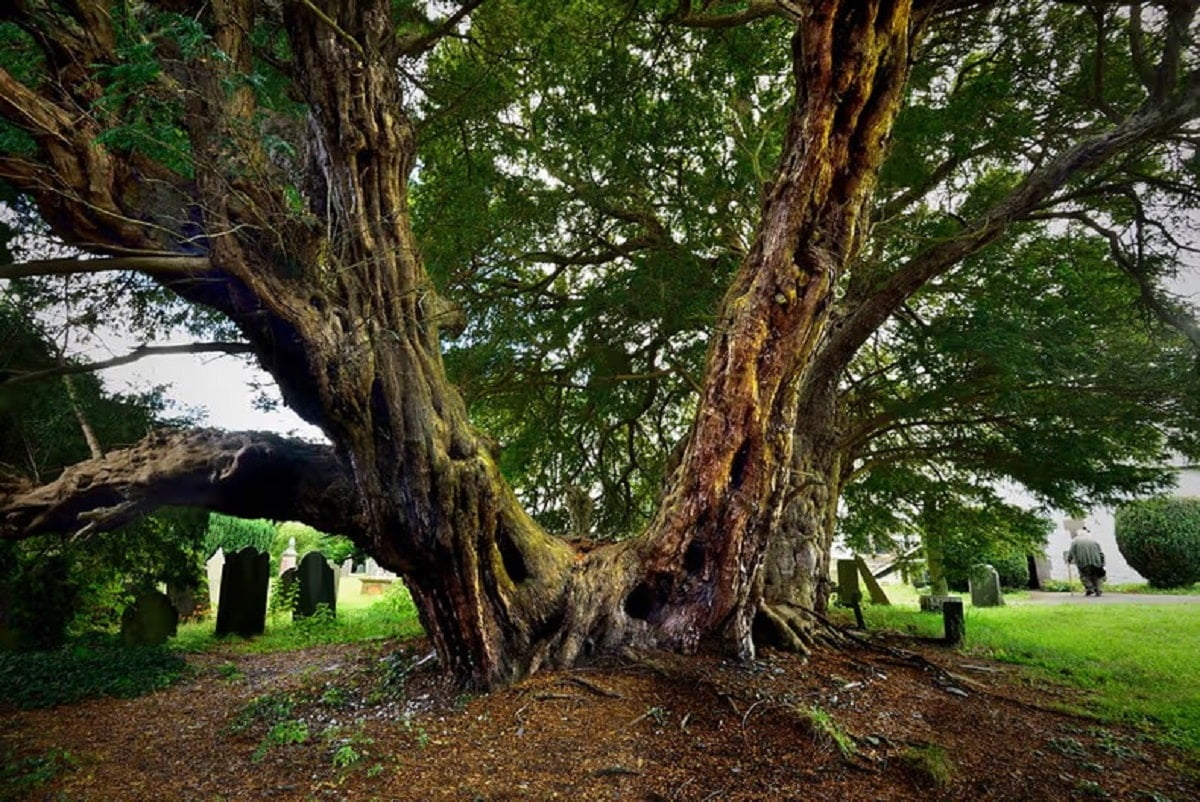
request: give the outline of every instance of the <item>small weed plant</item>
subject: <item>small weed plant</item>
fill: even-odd
[[[261,761],[272,748],[292,744],[301,744],[307,742],[310,736],[308,724],[302,720],[292,719],[274,724],[256,748],[252,756],[252,762],[256,763]]]
[[[857,752],[857,746],[853,737],[840,725],[836,721],[831,714],[818,706],[812,706],[805,711],[801,711],[800,715],[807,724],[815,740],[830,743],[835,746],[844,758],[849,758]]]
[[[17,759],[12,752],[6,749],[0,756],[0,799],[15,799],[28,797],[38,788],[50,782],[66,771],[74,769],[77,765],[77,761],[68,751],[57,748],[52,748],[44,752]]]
[[[911,770],[934,785],[943,788],[949,785],[954,775],[954,765],[944,748],[934,743],[921,746],[909,747],[902,752],[901,759]]]

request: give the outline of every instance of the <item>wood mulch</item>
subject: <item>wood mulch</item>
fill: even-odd
[[[422,642],[379,642],[266,655],[212,654],[189,656],[194,674],[176,686],[135,700],[103,699],[43,711],[1,711],[0,748],[22,758],[59,748],[72,762],[24,798],[88,800],[543,800],[1066,800],[1071,799],[1200,800],[1200,766],[1195,757],[1166,748],[1129,731],[1052,708],[1087,704],[1076,690],[1035,686],[1015,668],[929,647],[907,651],[857,646],[819,652],[807,660],[773,652],[749,666],[711,658],[646,657],[537,676],[510,689],[484,696],[465,695],[425,665],[413,669],[426,649]],[[298,729],[308,740],[285,743]]]

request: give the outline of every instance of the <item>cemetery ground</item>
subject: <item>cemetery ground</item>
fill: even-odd
[[[472,695],[445,682],[433,667],[410,604],[400,591],[370,605],[342,591],[337,618],[272,619],[262,637],[214,639],[211,622],[184,626],[168,650],[105,651],[99,644],[78,645],[21,677],[9,657],[0,667],[0,796],[17,799],[671,800],[1046,799],[1192,800],[1200,797],[1200,605],[1023,605],[967,610],[965,648],[953,651],[922,639],[940,635],[940,617],[918,613],[907,595],[891,608],[867,605],[868,638],[815,652],[808,660],[771,651],[749,666],[715,659],[633,655],[567,672],[548,672],[496,694]],[[57,681],[71,686],[69,662],[101,655],[86,673],[92,678],[110,668],[117,697],[82,699],[38,709],[17,709],[38,687],[51,694]],[[121,697],[170,682],[143,696]]]

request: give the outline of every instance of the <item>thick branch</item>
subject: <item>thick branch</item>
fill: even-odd
[[[208,430],[154,432],[134,446],[69,467],[54,481],[38,487],[12,482],[0,485],[0,539],[20,539],[46,533],[67,533],[81,536],[116,528],[166,505],[201,507],[243,517],[302,521],[326,532],[342,534],[365,543],[358,511],[357,495],[348,474],[329,446],[298,441],[263,432],[230,433]]]
[[[38,276],[89,274],[110,271],[135,271],[157,276],[176,276],[207,272],[212,268],[209,259],[202,257],[188,257],[171,254],[158,256],[133,256],[83,260],[72,258],[28,261],[23,263],[0,266],[0,279],[15,279]]]
[[[913,294],[928,282],[999,239],[1010,226],[1040,207],[1072,178],[1097,168],[1116,155],[1171,132],[1195,117],[1200,110],[1200,80],[1192,80],[1182,93],[1164,106],[1149,106],[1107,131],[1084,141],[1060,154],[1029,174],[1015,189],[954,236],[928,249],[907,262],[876,286],[875,291],[845,318],[822,355],[820,368],[813,375],[836,375],[871,334]]]
[[[142,345],[127,354],[100,362],[64,364],[51,368],[13,375],[0,379],[0,385],[31,382],[45,378],[97,371],[132,363],[146,357],[153,356],[210,353],[235,354],[253,353],[254,349],[250,344],[238,342],[205,342],[176,345],[162,346]]]

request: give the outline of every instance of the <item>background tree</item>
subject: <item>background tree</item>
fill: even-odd
[[[1122,5],[1063,6],[1015,17],[1007,4],[815,1],[794,6],[753,2],[728,9],[688,4],[632,4],[611,32],[698,29],[680,38],[687,46],[749,23],[788,58],[782,117],[744,117],[761,126],[782,118],[777,159],[715,311],[689,428],[643,535],[579,555],[541,529],[516,502],[443,370],[437,332],[455,319],[425,270],[409,219],[408,177],[435,119],[415,85],[455,39],[510,15],[504,4],[471,2],[436,20],[413,5],[369,1],[332,5],[221,0],[178,14],[158,7],[79,2],[62,9],[31,0],[4,12],[19,46],[0,78],[0,114],[16,127],[0,175],[36,199],[41,215],[63,239],[106,260],[28,264],[8,274],[136,269],[187,301],[211,307],[232,322],[297,412],[326,431],[331,449],[248,435],[180,434],[107,459],[104,478],[84,463],[52,484],[6,500],[6,535],[79,527],[79,512],[92,512],[95,529],[115,525],[151,505],[185,500],[252,517],[300,517],[319,528],[347,533],[405,576],[441,659],[452,671],[486,686],[551,664],[571,663],[584,651],[647,645],[689,651],[709,641],[744,656],[752,654],[751,622],[764,592],[782,632],[805,630],[804,610],[824,573],[845,452],[837,448],[839,381],[860,350],[918,291],[952,272],[1022,219],[1080,212],[1072,203],[1127,155],[1142,157],[1186,132],[1200,93],[1191,65],[1194,3],[1173,3],[1146,19]],[[918,47],[926,34],[952,42],[966,31],[994,55],[1060,24],[1089,49],[1029,49],[1025,73],[1042,77],[1055,114],[1015,98],[1006,108],[1024,123],[1026,155],[1013,170],[977,168],[995,179],[964,193],[954,172],[931,168],[917,193],[884,193],[877,221],[871,214],[886,146],[903,101],[954,75]],[[893,202],[904,208],[946,194],[946,226],[886,251],[863,247]],[[610,64],[663,81],[692,58],[658,63],[624,38]],[[626,342],[592,335],[597,364],[621,366],[631,347],[655,341],[651,325]],[[1046,64],[1060,53],[1091,53],[1097,102],[1085,105],[1070,91],[1081,62]],[[581,196],[609,180],[602,152],[575,181],[554,178]],[[764,590],[759,580],[769,533],[776,533],[772,562],[795,569]],[[1106,68],[1110,42],[1131,43],[1128,74]],[[119,481],[119,461],[157,479],[137,487]],[[616,206],[618,221],[644,208],[637,195]],[[1085,215],[1078,223],[1112,233],[1110,217]],[[577,12],[604,21],[607,4],[580,4]],[[665,89],[642,99],[666,106],[676,99]],[[531,88],[523,94],[531,107],[550,97]],[[970,85],[977,70],[968,58],[959,72]],[[913,64],[934,66],[911,87]],[[725,200],[709,198],[709,215],[722,216]],[[503,120],[521,120],[507,105],[494,112]],[[619,230],[609,244],[622,248],[631,237]],[[533,40],[517,25],[512,46]],[[291,492],[264,494],[265,480]]]
[[[6,645],[45,648],[59,645],[67,634],[113,628],[134,591],[165,582],[174,585],[194,583],[199,572],[200,542],[207,516],[203,511],[165,508],[95,540],[75,541],[66,533],[47,534],[17,542],[0,543],[3,571],[0,581],[0,622]],[[68,466],[92,456],[101,445],[118,446],[137,442],[153,427],[174,423],[163,414],[163,400],[159,392],[132,396],[110,395],[102,391],[99,380],[91,374],[74,375],[74,393],[67,393],[58,374],[34,381],[19,381],[37,372],[62,367],[57,348],[46,339],[35,322],[5,298],[0,299],[0,337],[6,346],[0,355],[0,461],[4,466],[3,482],[10,487],[25,487],[54,479]]]

